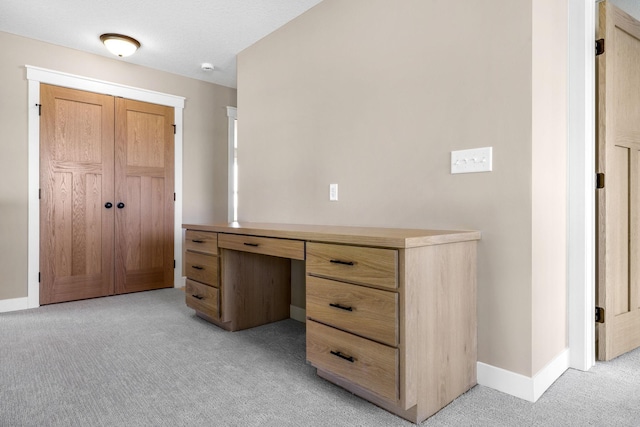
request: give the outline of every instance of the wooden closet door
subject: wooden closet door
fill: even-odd
[[[114,127],[114,102],[113,97],[42,84],[40,89],[41,109],[40,186],[41,192],[40,215],[40,304],[46,304],[109,295],[113,293],[113,218],[115,207],[107,208],[105,204],[114,202]]]
[[[596,323],[597,360],[609,360],[640,346],[640,71],[640,22],[607,1],[599,4],[599,37],[605,38],[605,52],[597,58],[598,74],[598,129],[597,162],[598,172],[605,174],[604,187],[597,190],[598,223],[597,276],[596,298],[598,306],[605,309],[603,323]]]
[[[116,207],[115,234],[115,286],[116,294],[169,287],[173,287],[174,187],[174,110],[170,107],[117,98],[116,103],[115,198]]]

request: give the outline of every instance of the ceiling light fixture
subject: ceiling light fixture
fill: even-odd
[[[126,57],[131,55],[140,47],[140,43],[133,38],[125,35],[110,33],[100,35],[100,39],[108,50],[115,55],[122,57]]]

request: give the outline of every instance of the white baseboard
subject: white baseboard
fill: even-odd
[[[28,302],[28,297],[20,298],[0,300],[0,313],[4,312],[8,312],[22,310],[30,308]]]
[[[541,395],[569,368],[569,349],[565,349],[533,377],[528,377],[490,365],[479,362],[477,364],[477,378],[478,384],[489,387],[531,402],[536,402]]]
[[[180,276],[180,278],[176,279],[174,283],[174,288],[182,288],[186,286],[186,276]]]
[[[305,323],[306,323],[306,309],[301,308],[296,306],[290,305],[290,318],[291,318],[300,322]]]

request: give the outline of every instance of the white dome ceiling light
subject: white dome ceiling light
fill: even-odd
[[[141,45],[137,40],[131,37],[125,35],[110,33],[100,35],[100,39],[108,50],[115,55],[121,57],[126,57],[132,55]]]

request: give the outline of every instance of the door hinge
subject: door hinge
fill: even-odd
[[[176,201],[176,193],[174,192],[173,196],[173,200]]]
[[[601,189],[605,187],[605,177],[604,173],[597,173],[596,176],[596,187],[597,189]]]
[[[41,199],[42,193],[41,189],[39,189],[38,192],[38,198]]]
[[[603,39],[597,39],[595,43],[595,55],[598,56],[604,53],[605,51],[605,40]]]
[[[598,323],[604,323],[605,319],[605,312],[603,308],[599,307],[595,307],[595,322]]]
[[[174,134],[174,136],[177,132],[177,129],[176,131],[177,125],[175,124],[170,125],[173,126]]]
[[[42,282],[41,281],[41,274],[39,271],[38,276],[38,283]]]
[[[38,112],[39,116],[41,116],[41,112],[42,104],[37,103],[34,105],[38,107]]]
[[[173,267],[175,270],[176,266],[176,261],[174,258],[173,263]]]

